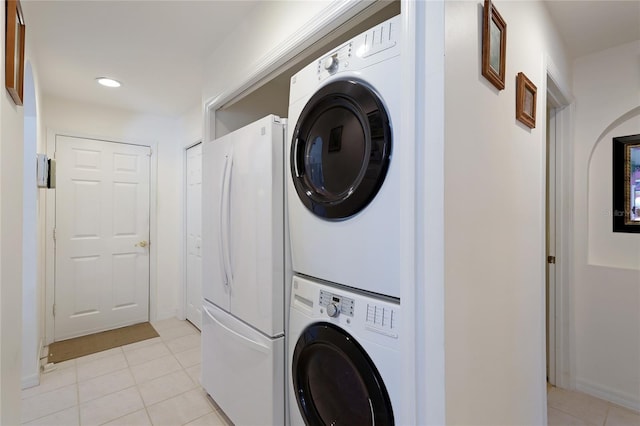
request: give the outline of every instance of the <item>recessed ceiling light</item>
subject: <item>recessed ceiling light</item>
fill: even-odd
[[[121,83],[113,79],[105,77],[100,77],[95,79],[100,84],[107,87],[111,87],[113,88],[122,86],[121,85]]]

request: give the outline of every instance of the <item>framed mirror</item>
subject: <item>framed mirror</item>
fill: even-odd
[[[613,138],[612,158],[613,184],[613,232],[640,233],[640,135],[636,135]]]
[[[23,105],[23,89],[24,67],[25,33],[25,26],[21,6],[19,0],[5,0],[6,23],[5,32],[6,41],[5,60],[5,85],[15,104],[18,105]]]

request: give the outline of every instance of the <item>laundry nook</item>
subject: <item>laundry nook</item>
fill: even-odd
[[[0,425],[336,426],[489,425],[547,425],[640,426],[640,173],[640,3],[636,1],[464,0],[170,0],[72,1],[4,0],[2,24],[5,92],[0,101]]]

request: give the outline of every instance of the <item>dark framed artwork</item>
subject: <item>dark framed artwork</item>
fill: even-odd
[[[25,25],[21,7],[19,0],[5,0],[6,24],[5,45],[5,85],[15,104],[18,105],[23,105],[24,54],[25,42]]]
[[[640,134],[613,138],[612,153],[612,164],[613,232],[640,233]]]
[[[507,34],[506,23],[490,0],[484,0],[484,6],[482,40],[482,75],[486,78],[499,90],[505,89],[506,57],[506,38]]]
[[[521,122],[530,128],[535,128],[536,122],[536,99],[537,89],[535,85],[528,79],[524,73],[520,72],[517,76],[516,81],[516,118]]]

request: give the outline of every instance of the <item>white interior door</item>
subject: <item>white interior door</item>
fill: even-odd
[[[57,135],[56,140],[56,153],[57,173],[55,234],[56,252],[54,316],[54,340],[60,340],[146,321],[149,317],[149,186],[151,152],[149,147]]]
[[[187,237],[186,246],[187,250],[186,263],[186,295],[187,309],[186,318],[201,330],[202,314],[202,257],[201,253],[202,239],[201,235],[202,227],[202,145],[198,144],[187,150],[186,215],[186,231]]]

